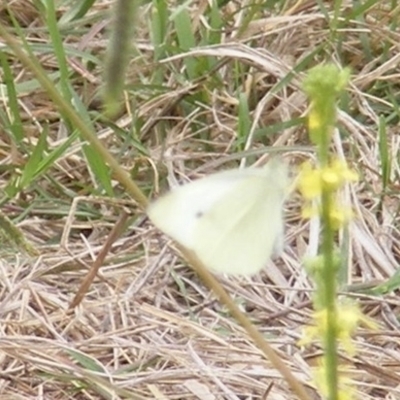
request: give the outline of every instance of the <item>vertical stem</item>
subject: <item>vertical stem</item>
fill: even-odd
[[[337,188],[330,180],[336,172],[332,166],[329,148],[333,130],[336,123],[336,99],[345,86],[349,79],[349,74],[348,70],[339,71],[334,65],[328,64],[323,66],[317,66],[311,71],[304,85],[306,91],[311,101],[308,123],[310,140],[317,146],[318,158],[320,165],[317,169],[320,177],[319,188],[321,194],[318,205],[323,227],[321,253],[323,265],[319,270],[316,278],[318,303],[314,304],[320,309],[324,311],[323,327],[324,363],[323,367],[325,375],[324,385],[324,391],[327,391],[329,400],[338,400],[339,394],[339,362],[337,352],[337,336],[340,328],[337,324],[338,309],[337,300],[337,263],[334,250],[335,233],[337,229],[333,222],[332,213],[336,207],[336,200],[335,196]],[[337,29],[337,11],[342,0],[335,0],[335,15],[331,26],[333,30]]]
[[[336,270],[334,256],[334,231],[330,223],[332,204],[332,194],[329,190],[324,189],[322,195],[322,218],[324,222],[323,231],[323,236],[322,251],[324,262],[323,275],[322,277],[325,308],[327,315],[327,326],[324,340],[325,350],[326,381],[328,386],[329,400],[338,400],[338,366],[337,345],[336,338],[337,334],[336,329]]]
[[[325,354],[326,381],[328,388],[328,400],[338,400],[338,368],[336,320],[336,284],[337,280],[335,263],[334,258],[334,231],[331,224],[331,213],[334,200],[334,193],[322,182],[322,186],[321,205],[322,209],[323,233],[322,251],[323,257],[322,282],[323,300],[327,316],[324,342]],[[330,134],[326,132],[320,132],[321,143],[318,147],[319,155],[319,159],[322,168],[326,167],[329,163],[329,154]],[[328,123],[323,127],[327,130],[331,129]]]

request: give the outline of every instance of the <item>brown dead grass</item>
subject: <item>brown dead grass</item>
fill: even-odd
[[[89,268],[100,251],[110,230],[117,220],[118,208],[101,199],[96,200],[98,214],[85,218],[73,212],[67,217],[72,203],[66,197],[57,202],[39,199],[30,212],[19,219],[19,226],[40,251],[40,257],[30,258],[17,251],[0,258],[0,366],[0,394],[3,399],[292,399],[287,385],[209,290],[167,245],[167,241],[142,215],[114,244],[104,264],[81,304],[72,311],[69,306]],[[307,106],[306,99],[300,88],[301,74],[275,95],[269,96],[269,89],[289,72],[296,61],[330,38],[323,15],[309,3],[287,14],[253,22],[240,39],[228,32],[226,42],[217,46],[194,49],[188,53],[168,59],[165,63],[181,69],[183,57],[214,55],[225,61],[219,72],[225,76],[226,85],[209,93],[209,103],[192,116],[193,120],[205,114],[209,125],[202,127],[212,135],[203,141],[179,111],[179,100],[188,93],[196,91],[202,83],[178,84],[172,75],[164,78],[171,90],[154,98],[138,98],[136,114],[145,121],[140,137],[152,156],[121,155],[120,161],[128,170],[135,163],[140,166],[137,181],[144,187],[157,178],[155,166],[159,156],[163,155],[170,179],[191,178],[214,171],[218,161],[226,159],[231,152],[237,126],[236,95],[230,92],[231,69],[236,62],[252,65],[245,90],[257,99],[252,110],[254,128],[304,115]],[[356,217],[349,227],[348,284],[387,279],[396,271],[399,257],[398,204],[397,185],[392,185],[393,194],[382,198],[377,138],[378,115],[376,104],[389,103],[370,90],[373,82],[380,80],[397,87],[397,75],[399,34],[386,30],[388,15],[371,9],[363,23],[349,22],[342,55],[354,70],[350,91],[353,115],[340,111],[339,122],[348,135],[334,134],[332,151],[348,161],[361,175],[360,182],[346,189],[343,197],[354,206]],[[285,253],[263,272],[252,278],[219,278],[222,284],[274,347],[296,376],[310,387],[310,399],[318,399],[311,385],[312,368],[320,356],[320,348],[302,349],[296,346],[303,327],[309,322],[311,287],[301,263],[304,254],[316,254],[318,226],[301,220],[299,213],[299,199],[293,198],[287,205],[287,229]],[[357,295],[364,312],[380,323],[380,331],[373,332],[360,328],[354,342],[358,349],[357,356],[345,360],[361,399],[400,399],[399,298],[393,293],[382,298]],[[20,97],[21,106],[26,108],[26,131],[35,139],[44,121],[51,121],[50,148],[63,139],[58,113],[43,93],[34,92]],[[78,182],[93,185],[77,142],[54,166],[52,174],[57,181],[71,188]],[[293,165],[315,156],[303,146],[308,144],[305,132],[297,127],[283,131],[268,141],[250,140],[245,148],[272,146],[299,146],[285,156]],[[393,180],[399,176],[399,137],[395,126],[389,128]],[[358,40],[361,29],[376,46],[377,59],[367,63]],[[14,12],[26,26],[41,23],[36,14],[16,0]],[[85,83],[95,91],[101,81],[100,71],[79,75],[77,90]],[[120,146],[112,130],[98,124],[99,136],[113,151]],[[147,34],[139,30],[138,46],[144,58],[152,58]],[[23,213],[19,198],[3,207],[3,211],[14,219]],[[386,62],[380,63],[379,41],[383,38],[393,43]],[[11,162],[9,142],[0,134],[2,163]],[[84,44],[103,52],[106,43],[100,30],[95,39]],[[123,129],[129,127],[133,117],[128,111],[115,122]],[[161,121],[167,128],[162,143],[155,140]],[[91,12],[96,13],[108,4],[100,2]],[[92,204],[94,200],[84,195],[78,201]],[[54,60],[50,55],[45,68],[55,67]],[[0,184],[5,185],[9,175],[3,173]],[[145,72],[146,62],[141,61],[138,69]],[[69,37],[70,43],[79,43],[78,38]],[[20,65],[15,61],[15,72],[20,71]],[[26,197],[35,202],[32,191]],[[250,47],[248,37],[255,38]],[[38,185],[51,184],[43,180]],[[70,223],[71,231],[64,231]]]

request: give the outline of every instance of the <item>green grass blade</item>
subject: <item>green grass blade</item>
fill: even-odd
[[[47,149],[47,143],[48,131],[47,126],[42,132],[39,137],[38,143],[34,148],[29,159],[25,165],[19,183],[19,188],[20,190],[24,188],[30,184],[34,179],[35,175],[37,175],[38,167],[41,161],[43,160],[44,154]]]
[[[188,10],[182,5],[172,17],[176,31],[178,41],[180,50],[184,52],[188,51],[196,46],[196,41],[192,30],[191,19]],[[184,61],[186,67],[187,75],[190,80],[196,79],[197,75],[197,63],[195,59],[188,57]]]
[[[99,154],[93,146],[86,144],[82,148],[91,171],[94,175],[96,177],[97,181],[105,191],[109,197],[115,197],[111,181],[111,173],[109,168],[102,157]],[[75,107],[83,121],[85,121],[87,126],[90,126],[94,131],[94,127],[90,116],[85,106],[76,92],[73,92],[73,103]]]
[[[0,50],[0,61],[3,71],[4,77],[3,81],[5,82],[7,90],[5,94],[8,102],[8,108],[10,115],[7,116],[8,122],[9,131],[12,135],[15,142],[21,144],[25,136],[22,121],[19,110],[18,98],[13,75],[6,57],[4,52]],[[3,117],[6,117],[5,113]]]
[[[369,293],[380,296],[384,295],[399,289],[400,287],[400,269],[398,269],[387,281],[383,283],[378,285],[374,288],[369,290]]]
[[[385,191],[390,180],[391,170],[391,158],[389,152],[388,138],[386,124],[385,120],[382,115],[379,119],[379,125],[378,129],[379,137],[379,149],[381,169],[381,177],[382,181],[383,191]]]
[[[252,122],[251,121],[250,113],[249,108],[248,101],[247,97],[245,93],[239,93],[238,120],[238,136],[237,140],[238,146],[238,150],[241,151],[243,150],[243,146],[246,141],[250,131]]]
[[[165,0],[153,0],[153,8],[154,10],[151,15],[150,27],[151,31],[150,31],[152,43],[154,47],[154,60],[156,61],[162,59],[165,55],[165,46],[167,34],[168,24],[168,6]]]
[[[71,94],[69,80],[69,70],[67,61],[64,49],[63,41],[60,34],[59,30],[56,16],[56,12],[53,0],[46,0],[46,19],[47,25],[50,35],[51,40],[53,45],[53,50],[57,60],[60,74],[60,85],[62,93],[65,99],[69,102],[71,101]]]
[[[72,6],[68,11],[63,14],[59,20],[59,24],[61,25],[65,25],[72,21],[82,19],[91,8],[95,2],[97,0],[81,0],[79,1],[75,1]]]

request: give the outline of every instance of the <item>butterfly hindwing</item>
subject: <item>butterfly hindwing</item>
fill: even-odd
[[[197,224],[195,245],[193,249],[206,266],[215,271],[233,274],[252,274],[264,267],[274,250],[277,239],[281,237],[283,232],[282,206],[284,195],[284,191],[280,189],[280,185],[274,185],[268,170],[254,169],[244,170],[250,174],[231,191],[229,199],[225,198],[216,202]]]

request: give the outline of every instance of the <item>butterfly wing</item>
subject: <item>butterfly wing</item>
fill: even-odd
[[[195,233],[198,222],[203,218],[216,203],[223,200],[236,184],[242,181],[243,177],[237,174],[238,170],[230,170],[217,173],[209,176],[178,187],[151,203],[147,209],[147,213],[152,222],[161,230],[169,236],[187,248],[194,250],[196,238]]]
[[[250,169],[235,171],[242,173],[242,179],[234,185],[230,191],[226,193],[222,199],[218,199],[208,211],[198,221],[196,225],[194,245],[193,249],[204,264],[214,271],[232,274],[252,275],[262,269],[283,237],[283,213],[282,208],[287,186],[287,178],[286,169],[278,171],[269,165],[263,169]]]

